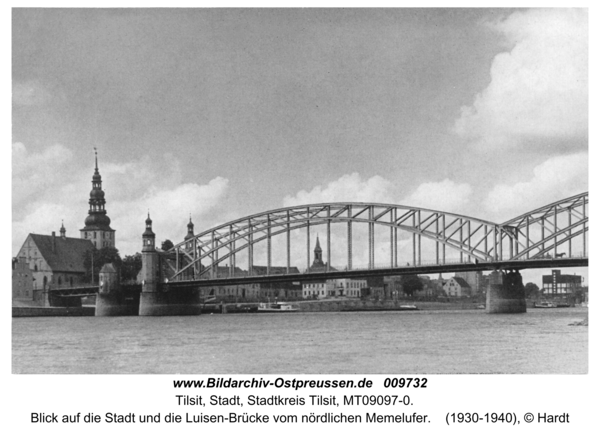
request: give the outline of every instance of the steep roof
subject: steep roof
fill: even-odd
[[[34,234],[29,235],[39,250],[41,255],[53,271],[71,272],[82,273],[86,271],[83,264],[85,253],[90,250],[94,249],[94,246],[90,240],[75,238],[62,238],[58,236],[53,236]]]
[[[471,288],[469,284],[466,281],[466,280],[460,277],[453,277],[453,278],[461,287],[466,288]]]

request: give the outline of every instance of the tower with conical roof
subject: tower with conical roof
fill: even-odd
[[[88,215],[85,220],[85,227],[80,230],[81,238],[90,240],[98,250],[105,247],[115,247],[115,231],[110,226],[111,221],[106,212],[105,207],[105,194],[102,188],[102,181],[98,166],[97,152],[95,148],[95,170],[92,179],[92,189],[90,193]]]
[[[143,243],[142,252],[150,252],[155,253],[155,235],[152,229],[152,221],[150,217],[149,210],[148,215],[145,221],[145,230],[142,235]]]
[[[184,236],[184,240],[186,243],[186,250],[191,251],[193,251],[194,245],[194,225],[192,221],[191,214],[190,217],[189,222],[187,225],[187,233],[185,237]]]
[[[319,238],[317,235],[316,245],[314,251],[314,258],[312,266],[315,267],[324,267],[325,265],[322,259],[322,250],[320,246]]]

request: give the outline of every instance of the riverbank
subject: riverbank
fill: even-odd
[[[450,301],[444,302],[432,301],[391,300],[330,299],[328,300],[304,300],[289,302],[293,306],[298,308],[300,312],[351,312],[374,311],[411,311],[405,306],[416,306],[415,310],[438,311],[453,311],[482,309],[482,305],[471,301]],[[71,307],[47,307],[25,306],[12,306],[12,317],[77,316],[95,316],[95,306]],[[258,303],[221,303],[217,304],[206,304],[202,310],[202,314],[218,314],[225,313],[232,314],[253,313],[257,312]],[[532,304],[527,306],[532,309]]]
[[[415,306],[419,310],[457,310],[478,309],[478,304],[470,302],[436,302],[428,301],[414,302],[406,300],[337,300],[302,301],[295,303],[299,307],[301,311],[315,312],[338,311],[400,311],[409,310],[404,306]]]
[[[71,307],[36,307],[14,306],[12,308],[12,317],[53,317],[76,316],[95,316],[95,306]]]

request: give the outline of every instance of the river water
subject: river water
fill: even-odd
[[[583,374],[588,373],[588,326],[568,326],[587,317],[587,308],[532,309],[525,314],[491,315],[480,310],[396,312],[324,312],[312,313],[203,315],[192,317],[51,317],[13,318],[12,373],[35,374],[67,373],[86,374],[410,374]]]

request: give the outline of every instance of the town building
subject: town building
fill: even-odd
[[[561,274],[561,270],[552,270],[552,275],[542,275],[542,293],[547,296],[552,295],[569,295],[582,290],[582,277],[578,275]]]
[[[470,286],[463,278],[454,276],[446,280],[443,286],[443,289],[449,297],[464,297],[472,295],[472,289]]]
[[[34,292],[46,290],[51,286],[57,287],[64,286],[76,286],[84,283],[85,275],[84,259],[86,254],[95,248],[90,240],[66,237],[66,231],[63,224],[60,231],[61,236],[56,236],[54,231],[51,235],[29,234],[16,257],[27,263],[32,273]]]
[[[471,289],[472,293],[471,295],[476,295],[485,293],[487,280],[482,271],[468,271],[464,272],[456,272],[455,276],[463,279],[468,284]]]
[[[19,258],[14,258],[12,264],[12,297],[13,301],[33,301],[33,275],[24,257]]]
[[[302,284],[302,298],[307,299],[319,299],[335,297],[361,297],[361,289],[367,288],[367,280],[345,279],[318,279],[307,281]],[[327,263],[323,262],[322,257],[322,250],[320,246],[319,238],[317,237],[314,253],[314,259],[312,264],[309,269],[309,272],[327,272]],[[329,271],[338,271],[333,267],[329,266]]]

